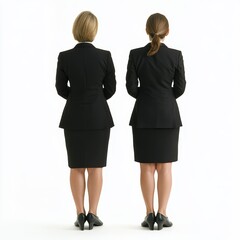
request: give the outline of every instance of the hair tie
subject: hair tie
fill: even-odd
[[[154,33],[153,37],[157,36],[157,37],[161,38],[160,35],[162,34],[158,33]]]

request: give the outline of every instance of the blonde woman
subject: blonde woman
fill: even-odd
[[[104,223],[97,217],[97,209],[102,187],[102,168],[106,166],[108,145],[110,133],[110,128],[114,126],[113,120],[106,100],[112,97],[116,88],[115,71],[110,52],[95,48],[91,43],[94,39],[96,35],[98,27],[98,22],[96,16],[88,11],[84,11],[77,16],[73,25],[73,36],[79,43],[72,49],[66,51],[60,52],[58,59],[56,79],[56,88],[59,95],[67,100],[59,126],[64,129],[65,140],[68,157],[68,165],[70,169],[70,182],[72,193],[76,208],[77,214],[76,226],[83,230],[85,221],[88,221],[90,230],[95,226],[100,226]],[[87,216],[85,211],[84,200],[86,184],[87,186],[89,201],[89,210]],[[88,178],[86,183],[85,176],[86,170],[88,174]]]
[[[172,184],[172,175],[171,171],[172,163],[178,160],[178,146],[179,128],[182,124],[176,99],[184,93],[186,83],[185,78],[183,59],[181,51],[176,50],[169,48],[162,42],[169,32],[169,26],[167,18],[159,12],[150,16],[147,20],[146,27],[146,31],[151,41],[144,47],[132,50],[130,52],[126,78],[126,86],[129,94],[136,99],[136,101],[130,121],[130,125],[132,126],[135,161],[140,163],[141,175],[141,188],[146,207],[146,216],[142,224],[143,227],[147,227],[152,231],[154,227],[156,221],[158,231],[164,227],[171,227],[172,225],[167,216],[166,212]],[[157,181],[158,203],[158,209],[156,215],[154,209],[154,200],[155,182],[154,175],[156,171],[158,175]]]

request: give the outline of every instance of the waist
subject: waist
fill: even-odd
[[[145,98],[154,99],[171,98],[175,98],[173,92],[172,88],[166,89],[161,89],[145,88],[141,88],[140,86],[138,98]]]
[[[71,89],[67,100],[69,101],[86,102],[91,102],[95,101],[95,100],[100,98],[105,99],[103,92],[103,89],[83,89],[73,90]]]

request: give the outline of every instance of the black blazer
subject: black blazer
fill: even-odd
[[[151,46],[150,43],[144,47],[136,49],[130,51],[126,77],[126,86],[129,94],[133,97],[137,99],[131,116],[130,125],[137,128],[176,128],[183,125],[182,124],[176,99],[183,94],[186,85],[183,60],[182,54],[180,51],[168,48],[165,44],[162,43],[158,52],[152,56],[146,56]]]
[[[79,43],[72,49],[59,53],[58,60],[56,78],[56,87],[58,94],[67,100],[62,116],[59,127],[66,129],[99,129],[110,128],[114,126],[113,120],[106,100],[110,98],[115,92],[116,88],[115,71],[110,52],[95,48],[91,43]]]

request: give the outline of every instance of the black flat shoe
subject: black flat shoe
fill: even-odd
[[[95,215],[91,213],[88,213],[87,217],[86,217],[89,224],[89,230],[92,230],[93,228],[93,226],[102,226],[103,224],[103,222]]]
[[[156,220],[155,220],[158,226],[158,230],[160,230],[164,227],[171,227],[173,225],[172,222],[171,222],[167,219],[169,218],[165,216],[160,213],[157,213],[156,218]]]
[[[155,229],[154,228],[155,218],[154,213],[149,213],[145,218],[141,225],[143,227],[147,227],[151,230]]]
[[[85,223],[87,219],[85,214],[84,213],[80,213],[77,217],[77,219],[74,224],[77,228],[78,226],[80,230],[84,230],[84,223]]]

